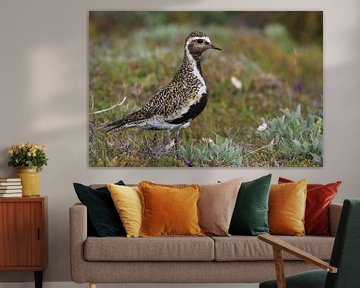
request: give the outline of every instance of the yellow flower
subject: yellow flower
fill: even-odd
[[[38,147],[37,148],[42,151],[45,151],[46,150],[46,146],[42,145],[38,145]]]
[[[14,166],[19,166],[19,164],[35,162],[38,164],[38,168],[42,169],[42,166],[47,165],[47,159],[44,152],[42,152],[45,148],[45,146],[28,142],[24,142],[22,143],[14,144],[9,147],[8,148],[8,152],[10,155],[10,160],[9,165]]]

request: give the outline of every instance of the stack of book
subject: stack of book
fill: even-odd
[[[19,178],[0,178],[0,198],[9,197],[22,197],[22,190],[21,179]]]

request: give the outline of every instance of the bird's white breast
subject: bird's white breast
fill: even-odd
[[[204,78],[202,76],[198,68],[195,60],[191,54],[188,48],[188,44],[193,40],[202,38],[204,37],[191,37],[186,43],[185,48],[187,57],[189,60],[191,64],[192,68],[192,72],[191,72],[194,76],[194,77],[200,81],[201,85],[198,92],[201,95],[205,93],[207,93],[207,89]],[[205,37],[208,42],[210,42],[210,39],[207,37]]]

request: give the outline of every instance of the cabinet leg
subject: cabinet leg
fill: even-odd
[[[35,271],[34,274],[35,284],[35,288],[42,288],[43,280],[43,271]]]

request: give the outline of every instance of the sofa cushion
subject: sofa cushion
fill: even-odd
[[[270,174],[251,181],[242,183],[238,194],[229,229],[229,233],[233,235],[257,235],[261,233],[269,233],[268,220],[268,209],[269,191],[272,174]]]
[[[238,178],[221,183],[201,185],[201,192],[199,200],[197,204],[198,206],[200,215],[199,224],[201,228],[206,235],[229,236],[229,232],[228,232],[231,220],[240,186],[242,182],[242,178]]]
[[[89,227],[89,235],[93,235],[102,237],[109,236],[122,236],[126,235],[125,230],[119,217],[110,194],[106,186],[95,185],[98,187],[90,186],[86,186],[79,183],[74,183],[73,185],[76,193],[79,199],[87,208]],[[124,185],[124,181],[120,181],[115,184],[120,185]]]
[[[112,237],[101,238],[95,237],[90,237],[85,241],[84,248],[84,258],[88,261],[214,261],[214,241],[209,237],[193,237],[162,237],[140,238]]]
[[[213,237],[215,245],[215,261],[234,261],[263,260],[273,260],[273,251],[271,246],[253,236],[233,236],[229,237]],[[335,237],[307,236],[302,237],[286,236],[275,236],[323,260],[327,261],[330,259],[334,238]],[[297,260],[299,259],[285,252],[283,256],[285,260]]]
[[[302,236],[305,234],[305,228],[304,223],[306,203],[307,187],[307,179],[303,179],[293,183],[275,184],[271,185],[269,197],[269,210],[268,221],[270,234]]]
[[[142,215],[140,232],[140,236],[144,237],[151,236],[204,236],[198,223],[199,219],[197,204],[200,194],[200,185],[181,185],[181,186],[158,184],[147,181],[141,181],[138,186],[141,192],[142,204]]]
[[[139,237],[139,233],[141,225],[141,218],[142,208],[140,192],[138,187],[133,187],[116,185],[109,183],[107,187],[111,194],[112,199],[119,214],[121,220],[126,231],[127,237]]]

